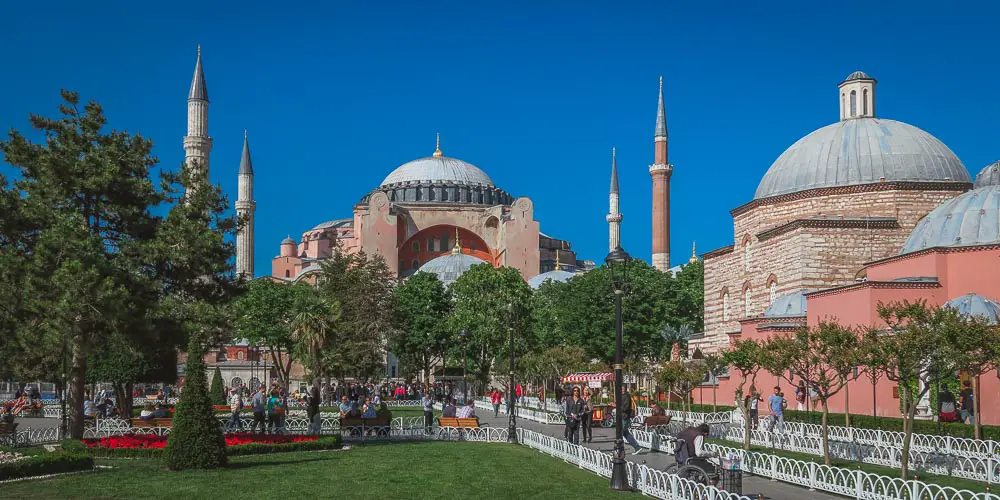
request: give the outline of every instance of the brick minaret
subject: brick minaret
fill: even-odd
[[[253,171],[246,130],[238,177],[238,197],[236,203],[237,216],[246,221],[244,225],[237,234],[236,245],[237,249],[236,256],[236,273],[251,280],[254,276],[254,222],[255,202],[253,198]]]
[[[609,196],[609,212],[606,217],[609,227],[609,252],[612,251],[620,245],[620,224],[623,218],[619,210],[619,193],[618,174],[616,164],[616,155],[615,148],[612,149],[612,168],[610,189]]]
[[[208,108],[209,104],[207,88],[205,81],[202,65],[200,45],[199,44],[196,64],[188,98],[187,134],[184,138],[185,160],[186,164],[189,168],[203,170],[207,176],[209,170],[209,154],[212,148],[212,140],[208,135]]]
[[[673,167],[668,161],[668,140],[662,84],[662,76],[660,78],[659,98],[654,139],[655,149],[654,164],[650,165],[649,170],[652,180],[653,195],[652,206],[652,263],[654,267],[662,271],[667,271],[670,266],[669,209],[669,182]]]

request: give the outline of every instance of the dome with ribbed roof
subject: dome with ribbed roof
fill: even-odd
[[[934,247],[967,246],[1000,243],[1000,185],[990,185],[967,192],[944,202],[919,221],[912,231],[902,249],[903,254]]]
[[[474,165],[458,159],[441,156],[432,156],[410,161],[397,168],[382,181],[379,187],[385,187],[412,182],[436,182],[453,183],[463,185],[471,185],[494,186],[492,179],[483,171]]]
[[[979,188],[990,186],[1000,185],[1000,160],[984,167],[977,175],[975,179],[974,188],[978,189]]]
[[[446,286],[451,284],[474,265],[486,263],[485,261],[471,255],[454,252],[433,259],[427,262],[419,268],[418,272],[426,272],[435,274],[442,283]]]
[[[764,314],[765,317],[775,318],[786,317],[798,317],[806,315],[806,294],[809,290],[800,289],[778,296]]]
[[[885,181],[940,182],[971,182],[969,173],[955,154],[937,138],[918,128],[899,121],[869,117],[842,120],[812,132],[789,147],[769,168],[757,188],[755,200],[817,188],[870,184]]]
[[[849,81],[866,79],[873,79],[863,71],[856,71],[847,76],[844,81]]]
[[[977,316],[985,319],[991,324],[996,325],[1000,319],[1000,306],[993,300],[978,294],[969,293],[946,302],[943,307],[952,308],[957,310],[961,314],[968,317]]]

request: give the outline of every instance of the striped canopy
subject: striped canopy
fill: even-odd
[[[593,381],[610,381],[614,379],[614,374],[610,372],[604,373],[583,372],[579,373],[574,373],[562,378],[562,382],[567,383],[581,383]]]

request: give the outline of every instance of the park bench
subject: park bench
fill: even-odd
[[[465,418],[449,417],[438,417],[438,423],[439,427],[473,428],[476,428],[480,426],[478,417]]]
[[[172,418],[157,418],[149,419],[133,418],[130,420],[132,428],[154,428],[158,427],[167,428],[172,428]]]
[[[644,430],[650,431],[650,430],[659,432],[662,431],[666,431],[666,427],[669,423],[672,416],[666,415],[664,416],[647,416],[644,420],[642,426]]]
[[[17,423],[12,423],[0,422],[0,443],[6,443],[9,445],[13,445],[16,434],[16,429],[19,424]]]
[[[350,429],[351,434],[359,437],[364,430],[370,435],[373,430],[380,436],[384,436],[388,435],[391,429],[391,424],[392,416],[391,412],[386,411],[377,413],[375,418],[352,417],[348,416],[341,417],[339,423],[341,430]]]

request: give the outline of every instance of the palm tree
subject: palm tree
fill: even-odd
[[[682,343],[685,343],[693,337],[695,333],[690,325],[686,324],[682,324],[678,326],[672,325],[668,325],[663,328],[660,333],[666,344],[672,346],[671,353],[671,360],[676,357],[680,357],[679,352]]]
[[[340,318],[341,314],[339,302],[325,299],[314,294],[308,300],[304,300],[300,305],[292,320],[292,337],[295,342],[306,348],[310,359],[310,371],[313,378],[313,386],[318,386],[321,369],[320,354],[326,344],[328,334]]]

